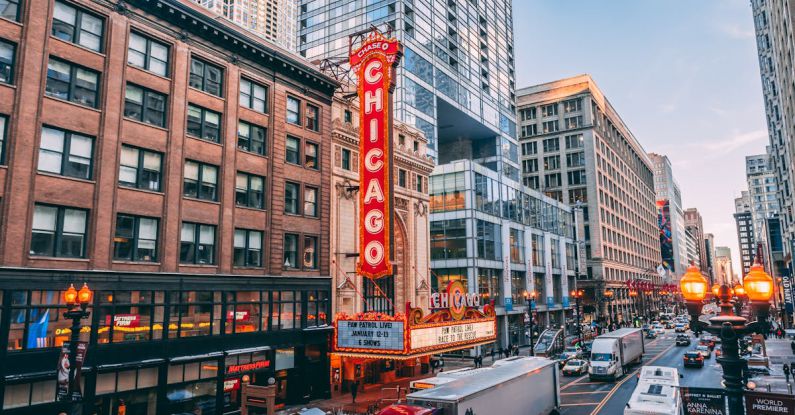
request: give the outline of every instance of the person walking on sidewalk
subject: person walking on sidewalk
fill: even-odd
[[[785,377],[786,383],[789,384],[790,370],[789,364],[785,363],[783,365],[783,370]]]
[[[352,383],[351,388],[352,403],[356,404],[356,398],[358,394],[359,385],[359,381],[357,380]]]

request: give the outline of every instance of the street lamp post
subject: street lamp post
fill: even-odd
[[[574,297],[575,301],[576,322],[577,326],[577,334],[579,342],[581,343],[585,340],[582,337],[582,329],[580,319],[580,300],[584,294],[584,290],[574,290],[571,292],[571,296]]]
[[[744,279],[743,289],[756,313],[756,321],[750,324],[744,317],[734,314],[734,305],[731,297],[736,294],[732,288],[725,284],[712,288],[721,309],[720,314],[709,319],[709,324],[698,321],[707,292],[708,282],[696,266],[692,264],[679,282],[688,312],[691,316],[691,327],[695,327],[697,333],[703,327],[706,331],[720,336],[722,343],[722,354],[717,360],[723,369],[723,377],[729,404],[729,413],[744,414],[743,399],[743,369],[747,366],[747,362],[739,357],[739,334],[753,332],[764,333],[766,329],[771,297],[773,293],[773,280],[764,270],[763,266],[756,261]]]
[[[637,300],[638,292],[631,288],[628,294],[631,299],[631,306],[633,317],[633,326],[638,313],[637,304]]]
[[[614,315],[613,317],[614,307],[612,303],[612,299],[615,292],[611,289],[607,289],[604,291],[604,295],[607,299],[607,313],[608,317],[610,320],[611,324],[615,322]]]
[[[76,377],[76,365],[78,345],[80,338],[81,320],[89,317],[91,313],[86,310],[93,297],[93,293],[88,287],[85,282],[79,291],[75,289],[73,284],[63,293],[63,300],[68,310],[63,314],[64,318],[72,320],[69,350],[69,392],[66,399],[70,401],[70,414],[76,415],[82,412],[80,399],[73,398],[73,391],[77,390],[78,385],[75,383]]]
[[[526,299],[528,303],[528,307],[529,311],[528,316],[529,325],[530,347],[530,356],[535,356],[534,349],[534,330],[533,315],[533,311],[535,307],[535,302],[537,294],[534,290],[530,292],[525,292]]]

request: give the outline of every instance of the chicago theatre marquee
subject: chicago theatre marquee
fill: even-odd
[[[350,93],[338,92],[332,105],[333,141],[333,185],[336,193],[332,199],[331,250],[334,281],[335,328],[330,372],[333,394],[347,392],[351,383],[386,383],[398,377],[414,376],[429,371],[430,354],[466,348],[495,341],[494,308],[488,304],[480,304],[478,295],[468,295],[462,286],[454,284],[441,293],[430,293],[428,178],[435,166],[426,153],[427,140],[419,130],[392,119],[393,107],[394,72],[403,51],[397,40],[375,30],[351,37],[350,65],[355,74],[356,85],[349,87]]]

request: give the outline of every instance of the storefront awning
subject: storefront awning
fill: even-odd
[[[270,346],[258,346],[260,347],[255,347],[240,349],[236,349],[224,351],[224,354],[228,356],[231,355],[236,355],[248,353],[253,353],[265,351],[272,350]]]
[[[97,367],[97,371],[113,371],[123,369],[136,368],[150,366],[155,366],[165,362],[165,359],[149,359],[138,361],[99,365]]]
[[[199,360],[203,360],[215,358],[223,356],[224,352],[213,352],[211,353],[203,354],[199,355],[187,356],[182,356],[176,357],[169,359],[169,363],[178,363],[194,361]]]

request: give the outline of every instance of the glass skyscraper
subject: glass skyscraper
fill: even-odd
[[[395,117],[422,130],[429,141],[428,152],[440,165],[458,159],[469,159],[516,180],[518,176],[518,162],[515,114],[515,81],[511,0],[354,0],[344,1],[322,0],[300,0],[298,52],[311,61],[329,58],[347,59],[349,35],[374,26],[382,28],[387,24],[393,28],[393,35],[404,44],[404,56],[398,69],[395,102]]]

